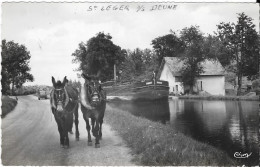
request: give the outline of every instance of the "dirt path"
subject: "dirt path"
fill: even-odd
[[[79,123],[80,141],[76,141],[74,134],[69,136],[70,140],[70,149],[64,149],[60,148],[58,131],[56,123],[50,109],[49,100],[37,100],[37,98],[33,96],[24,96],[19,98],[18,104],[15,109],[2,120],[2,154],[1,159],[3,165],[11,165],[15,166],[19,165],[26,166],[24,165],[44,166],[51,165],[68,166],[66,165],[74,166],[78,165],[91,166],[111,166],[118,165],[122,166],[135,165],[131,162],[132,156],[129,154],[130,150],[125,145],[122,139],[111,129],[109,125],[104,124],[103,131],[103,139],[101,142],[101,148],[96,149],[94,146],[87,146],[87,132],[85,128],[85,121],[83,121],[81,110],[79,113]]]

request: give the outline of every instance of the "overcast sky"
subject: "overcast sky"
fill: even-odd
[[[170,30],[176,31],[192,25],[198,25],[203,33],[208,34],[212,34],[216,29],[216,25],[222,22],[237,22],[237,13],[243,12],[247,15],[253,18],[253,21],[256,25],[256,29],[259,33],[259,5],[254,3],[184,3],[119,3],[30,3],[2,3],[2,17],[1,38],[8,41],[12,40],[17,43],[25,45],[31,54],[31,58],[30,62],[31,72],[35,78],[35,82],[25,84],[38,84],[51,85],[51,75],[58,79],[63,79],[64,75],[69,79],[77,79],[76,72],[72,71],[79,65],[72,63],[72,58],[71,54],[77,49],[80,42],[85,42],[95,35],[99,32],[109,33],[112,37],[112,41],[123,49],[148,48],[152,49],[151,41],[156,38],[170,33]],[[154,5],[169,5],[171,7],[177,5],[175,9],[170,9],[158,10],[158,6]],[[114,6],[120,7],[122,5],[124,10],[112,10]],[[102,7],[106,8],[111,5],[110,11],[102,11]],[[145,10],[137,12],[138,9]],[[142,9],[137,7],[142,5]]]

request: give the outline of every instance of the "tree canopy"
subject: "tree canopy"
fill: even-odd
[[[157,56],[157,60],[159,64],[160,64],[164,56],[165,57],[179,57],[180,55],[184,50],[185,45],[181,39],[177,36],[175,32],[171,31],[171,34],[168,34],[161,37],[156,38],[153,40],[152,41],[153,48]]]
[[[191,27],[186,27],[181,30],[179,34],[171,30],[171,34],[156,38],[152,41],[153,47],[157,57],[158,64],[160,64],[164,57],[177,57],[184,62],[183,68],[179,71],[182,75],[182,80],[183,84],[192,88],[195,83],[195,77],[199,75],[199,74],[203,72],[203,67],[199,64],[207,58],[211,59],[215,58],[214,54],[214,50],[210,44],[213,43],[213,37],[209,36],[208,38],[204,37],[198,26],[189,26]]]
[[[237,23],[225,23],[223,22],[217,25],[217,36],[219,40],[223,44],[219,51],[220,55],[218,56],[221,61],[222,59],[222,64],[223,64],[236,73],[238,80],[238,95],[240,94],[242,82],[242,76],[246,76],[250,79],[259,72],[259,37],[255,29],[255,25],[253,24],[252,19],[243,13],[238,14],[238,19]],[[223,58],[227,56],[229,58]]]
[[[180,34],[180,38],[183,43],[184,43],[185,47],[185,49],[181,58],[184,62],[184,64],[180,72],[182,76],[182,81],[185,86],[189,86],[190,88],[189,87],[190,92],[192,92],[192,88],[195,84],[195,78],[203,72],[203,67],[199,64],[204,60],[205,60],[208,54],[208,50],[206,50],[204,38],[202,32],[200,31],[198,26],[190,26],[192,27],[187,27],[181,30]]]
[[[121,49],[122,48],[116,45],[111,41],[112,37],[108,34],[104,34],[103,32],[99,32],[96,36],[90,39],[85,43],[81,42],[79,45],[79,48],[72,54],[73,58],[74,56],[73,63],[79,63],[79,67],[77,70],[85,73],[91,75],[96,75],[100,69],[101,75],[100,77],[102,81],[105,81],[113,79],[113,67],[115,64],[119,64],[123,61],[125,57],[126,51]]]
[[[33,75],[29,73],[30,71],[29,63],[30,57],[31,59],[30,53],[24,45],[19,45],[19,44],[12,41],[7,42],[6,40],[2,40],[2,53],[1,51],[2,61],[1,63],[2,67],[2,71],[1,72],[2,78],[1,82],[2,86],[2,94],[6,94],[10,88],[10,84],[12,84],[12,93],[14,89],[14,87],[19,88],[26,82],[29,81],[33,81],[34,79]]]
[[[137,48],[132,51],[131,50],[127,50],[127,52],[125,60],[120,66],[119,68],[121,69],[120,79],[123,81],[139,81],[141,80],[150,78],[152,76],[152,72],[157,68],[156,56],[155,55],[150,49],[146,49],[142,50],[138,48]]]

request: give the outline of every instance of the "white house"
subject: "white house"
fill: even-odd
[[[225,95],[225,82],[224,69],[221,64],[217,61],[213,61],[205,60],[202,64],[204,72],[197,77],[196,80],[196,84],[193,88],[195,92],[202,92],[200,91],[206,92],[212,95]],[[158,76],[160,80],[168,81],[169,82],[170,92],[171,93],[177,94],[184,93],[184,87],[181,81],[181,76],[180,71],[183,65],[183,61],[175,57],[165,57],[162,62],[158,73]]]

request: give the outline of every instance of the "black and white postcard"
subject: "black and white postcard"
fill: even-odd
[[[3,166],[255,166],[259,165],[259,142],[260,60],[259,3],[254,1],[248,2],[231,2],[165,1],[157,2],[135,1],[96,2],[88,1],[9,1],[1,2],[1,140],[1,162]]]

